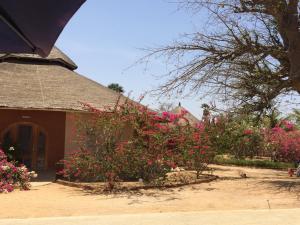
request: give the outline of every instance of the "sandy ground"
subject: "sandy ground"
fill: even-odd
[[[120,214],[89,216],[56,217],[29,218],[21,219],[0,219],[0,225],[299,225],[300,215],[300,208],[293,209],[251,210],[240,210],[210,211],[184,212],[150,213],[128,214]]]
[[[29,191],[18,191],[8,194],[0,194],[0,202],[2,207],[5,206],[5,210],[0,210],[0,218],[17,218],[40,217],[63,216],[82,216],[108,214],[171,212],[205,211],[218,210],[257,209],[300,208],[300,178],[289,178],[286,171],[281,171],[262,169],[256,169],[222,166],[213,166],[215,169],[214,174],[219,175],[221,178],[210,183],[193,185],[165,190],[144,190],[132,193],[101,195],[92,194],[77,188],[69,187],[53,183],[35,186]],[[239,170],[245,171],[250,178],[244,179],[239,177]]]

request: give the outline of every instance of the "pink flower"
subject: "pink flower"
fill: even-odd
[[[249,135],[253,134],[253,131],[250,129],[245,129],[244,131],[244,135]]]
[[[188,153],[190,156],[194,155],[195,153],[195,151],[193,150],[189,150]]]
[[[181,115],[182,116],[188,113],[189,112],[185,109],[182,109],[180,113]]]
[[[273,128],[272,127],[272,132],[276,133],[280,133],[284,131],[281,127],[277,126]]]
[[[169,117],[170,121],[173,122],[179,117],[175,114],[170,114]]]
[[[281,123],[284,129],[285,128],[286,130],[290,130],[289,131],[294,129],[294,124],[291,122],[287,120],[283,120],[282,122],[281,120]]]
[[[162,117],[158,116],[154,116],[153,119],[157,121],[162,121]]]
[[[147,159],[147,163],[150,167],[153,163],[153,161],[149,159],[148,161]]]
[[[200,123],[196,124],[196,128],[200,131],[203,132],[205,129],[205,124],[202,122],[198,122]]]
[[[162,112],[162,117],[164,118],[168,118],[169,116],[169,112]]]

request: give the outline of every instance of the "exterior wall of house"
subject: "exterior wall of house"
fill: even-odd
[[[92,115],[89,113],[83,112],[85,113],[73,112],[67,112],[66,115],[66,120],[65,141],[65,156],[77,150],[80,150],[79,140],[77,130],[79,121],[89,120],[90,119]],[[124,141],[129,139],[133,134],[133,130],[130,126],[126,126],[123,131],[120,138],[120,141]]]
[[[0,134],[2,135],[7,128],[13,124],[20,123],[30,123],[35,124],[41,127],[45,132],[47,137],[46,160],[46,169],[55,169],[58,161],[64,157],[65,139],[65,131],[66,113],[64,112],[53,111],[31,110],[5,109],[0,109]]]
[[[68,112],[66,113],[65,140],[65,156],[66,156],[75,151],[80,149],[78,142],[77,126],[78,121],[80,118],[84,118],[84,115],[87,113],[78,113],[72,112]]]

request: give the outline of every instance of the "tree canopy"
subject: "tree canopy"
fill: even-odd
[[[124,90],[122,86],[121,86],[117,83],[112,83],[108,85],[108,88],[120,93],[124,93]]]
[[[191,34],[186,34],[180,39],[166,46],[150,49],[150,54],[146,56],[147,59],[158,56],[167,57],[169,63],[175,66],[167,74],[168,80],[158,88],[160,93],[174,92],[179,93],[186,91],[197,94],[203,91],[221,96],[222,100],[232,100],[235,106],[248,111],[262,112],[272,108],[277,97],[293,92],[300,93],[300,33],[299,0],[182,0],[179,5],[193,10],[198,13],[208,13],[208,28]]]

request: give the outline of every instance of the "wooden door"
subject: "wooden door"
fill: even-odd
[[[4,134],[2,139],[5,144],[6,148],[15,147],[14,159],[21,163],[25,165],[32,170],[42,170],[46,168],[46,155],[47,141],[47,137],[45,133],[38,125],[29,123],[23,123],[19,124],[15,124],[9,127],[9,128]]]
[[[46,135],[42,130],[37,127],[36,127],[34,135],[34,142],[32,160],[33,168],[36,170],[41,170],[45,169],[46,163],[46,148],[47,140]]]
[[[32,161],[33,157],[34,139],[35,139],[34,134],[34,127],[30,125],[22,124],[17,126],[17,143],[16,147],[18,148],[15,150],[19,152],[19,160],[30,169],[34,168],[33,159]]]

